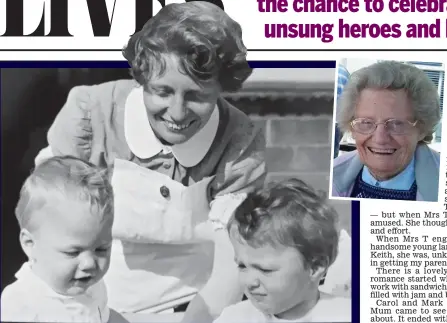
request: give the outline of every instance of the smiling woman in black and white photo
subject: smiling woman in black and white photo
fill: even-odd
[[[72,89],[65,104],[48,132],[48,147],[41,151],[36,159],[36,164],[51,155],[72,155],[89,161],[96,165],[113,167],[114,171],[112,182],[115,194],[115,209],[114,240],[110,269],[105,279],[109,295],[110,307],[122,313],[159,312],[190,303],[183,320],[213,319],[226,306],[241,299],[243,293],[237,283],[237,271],[233,263],[233,253],[225,226],[230,213],[237,207],[246,192],[263,185],[266,172],[264,158],[265,143],[263,133],[257,130],[246,115],[221,98],[221,93],[238,91],[253,70],[248,65],[240,26],[216,5],[197,1],[168,5],[146,23],[142,30],[131,37],[123,52],[131,67],[132,80],[120,80],[92,86],[79,86]]]

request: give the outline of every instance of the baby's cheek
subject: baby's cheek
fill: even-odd
[[[289,280],[286,278],[282,276],[277,276],[277,277],[269,279],[268,288],[270,293],[274,294],[279,298],[283,297],[288,294],[287,292],[291,289],[294,282]]]
[[[62,273],[66,280],[72,280],[75,276],[78,270],[79,262],[77,261],[70,261],[60,267],[60,272]]]
[[[76,271],[72,268],[56,267],[58,268],[54,268],[53,273],[51,277],[52,280],[54,285],[56,285],[59,290],[65,290],[71,286],[73,281],[74,276]]]

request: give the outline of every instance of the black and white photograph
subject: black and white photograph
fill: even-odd
[[[440,62],[381,60],[347,58],[340,61],[338,67],[337,94],[334,123],[334,157],[331,174],[331,194],[333,198],[356,199],[381,199],[407,201],[438,202],[441,152],[442,113],[444,100],[445,65]]]
[[[310,322],[351,322],[351,202],[329,199],[331,158],[336,154],[332,134],[336,68],[300,68],[250,67],[240,25],[214,4],[202,0],[164,6],[139,32],[131,36],[122,51],[129,67],[63,67],[1,68],[3,194],[2,201],[2,321],[27,322]]]

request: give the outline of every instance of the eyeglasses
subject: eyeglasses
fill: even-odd
[[[400,135],[408,134],[413,128],[417,124],[418,120],[411,122],[407,120],[389,119],[384,122],[375,122],[374,120],[366,118],[357,118],[350,123],[353,130],[356,132],[367,135],[372,134],[377,128],[378,124],[383,124],[388,132],[389,134]]]

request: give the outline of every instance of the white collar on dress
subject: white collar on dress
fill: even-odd
[[[167,152],[171,151],[180,164],[185,167],[192,167],[197,165],[205,156],[210,149],[216,135],[219,123],[219,111],[217,104],[207,124],[192,137],[184,143],[171,146],[164,146],[158,139],[154,133],[148,119],[145,105],[143,99],[143,87],[139,86],[131,91],[126,100],[124,116],[124,129],[126,141],[132,152],[139,158],[146,159],[154,156],[162,151]]]

